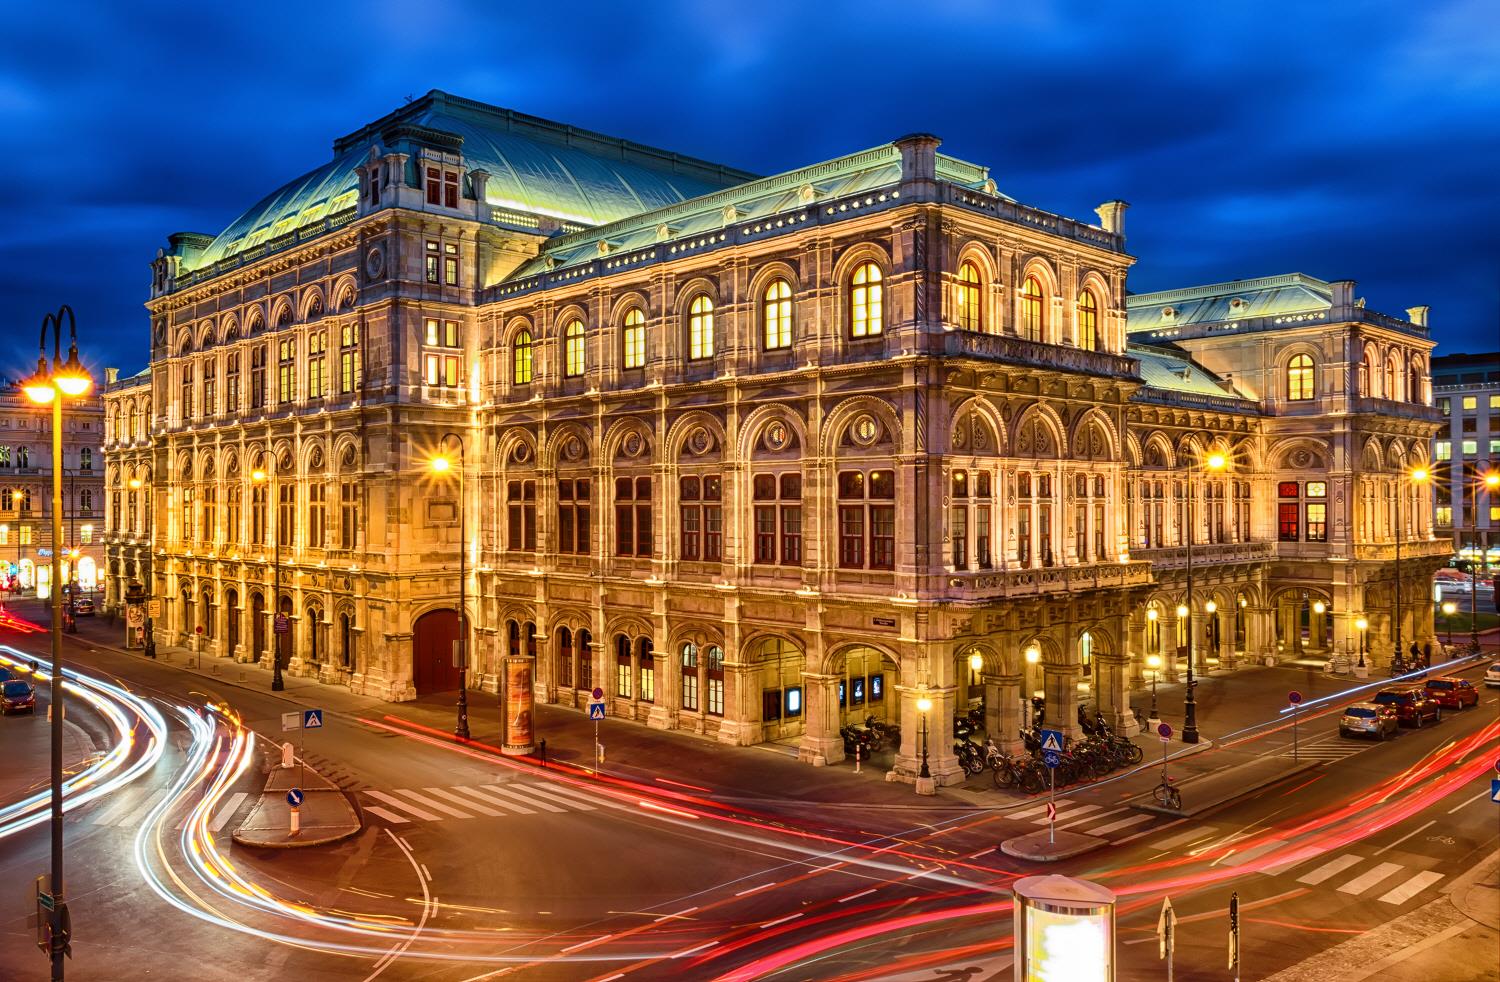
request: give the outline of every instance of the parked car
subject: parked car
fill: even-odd
[[[12,679],[4,682],[0,689],[0,712],[7,714],[22,712],[35,712],[35,689],[31,684],[23,680]]]
[[[1400,725],[1409,725],[1419,728],[1429,722],[1441,722],[1441,708],[1438,703],[1428,696],[1423,686],[1408,686],[1392,687],[1380,690],[1373,698],[1372,702],[1394,708]]]
[[[1500,662],[1494,662],[1487,668],[1484,679],[1486,686],[1493,687],[1500,687]]]
[[[1397,732],[1399,728],[1398,711],[1392,706],[1369,702],[1356,702],[1346,708],[1340,720],[1339,729],[1340,735],[1345,737],[1368,736],[1383,740]]]
[[[73,599],[72,604],[73,612],[75,616],[91,616],[95,614],[95,605],[92,599],[85,597],[81,597]]]
[[[1451,675],[1426,679],[1425,686],[1429,696],[1441,706],[1445,708],[1460,709],[1479,704],[1479,693],[1469,680]]]

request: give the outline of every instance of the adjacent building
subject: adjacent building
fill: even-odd
[[[50,595],[53,521],[61,522],[64,547],[62,573],[64,581],[85,594],[101,587],[105,515],[103,496],[105,465],[102,403],[97,393],[63,404],[62,511],[54,514],[52,496],[52,409],[32,404],[18,385],[9,383],[0,388],[0,583],[8,594],[31,593],[44,597]]]
[[[1486,354],[1457,354],[1435,357],[1432,364],[1432,386],[1443,423],[1433,442],[1433,452],[1438,478],[1435,488],[1436,522],[1441,534],[1451,534],[1454,551],[1468,559],[1488,548],[1490,563],[1500,563],[1500,540],[1491,530],[1500,529],[1500,496],[1488,492],[1483,482],[1484,475],[1500,465],[1500,351]]]
[[[469,686],[580,707],[601,687],[615,717],[741,744],[781,740],[814,765],[842,759],[841,726],[875,715],[903,724],[893,775],[916,774],[918,706],[930,699],[931,766],[940,781],[958,779],[947,733],[955,710],[982,699],[992,734],[1013,738],[1024,694],[1044,693],[1049,717],[1070,728],[1081,699],[1121,722],[1155,652],[1173,678],[1192,648],[1200,672],[1299,653],[1366,650],[1383,664],[1395,643],[1432,638],[1429,578],[1448,548],[1431,537],[1430,492],[1419,484],[1438,416],[1430,401],[1425,307],[1398,319],[1366,310],[1352,283],[1295,274],[1130,297],[1122,201],[1105,202],[1087,223],[1015,202],[977,165],[940,153],[937,138],[922,134],[767,178],[434,92],[338,141],[331,162],[279,189],[218,235],[174,234],[153,265],[150,373],[110,388],[110,486],[147,490],[140,512],[112,504],[111,537],[135,550],[151,527],[150,592],[166,601],[158,637],[177,642],[202,628],[214,655],[265,660],[275,611],[292,624],[288,670],[396,701],[457,686],[458,598],[466,598]],[[117,591],[143,564],[121,551]]]

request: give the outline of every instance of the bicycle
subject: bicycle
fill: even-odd
[[[1158,804],[1175,811],[1181,811],[1182,801],[1180,790],[1173,786],[1169,778],[1164,776],[1162,781],[1154,790],[1154,795]]]

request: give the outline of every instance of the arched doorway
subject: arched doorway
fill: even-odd
[[[876,649],[863,646],[855,646],[845,650],[835,661],[834,673],[840,676],[838,685],[839,724],[862,723],[871,715],[890,723],[900,725],[900,701],[893,690],[899,679],[899,668],[895,662]]]
[[[417,619],[413,633],[413,684],[418,695],[454,690],[459,687],[459,671],[453,663],[453,644],[458,638],[458,616],[455,610],[445,608],[430,611]]]
[[[354,626],[353,615],[348,611],[344,611],[339,614],[339,645],[340,667],[347,670],[353,670],[354,654]]]
[[[292,654],[292,642],[296,625],[292,623],[285,634],[276,635],[273,641],[277,658],[282,669],[286,669]],[[283,594],[278,601],[278,613],[290,620],[292,619],[294,610],[291,597]]]
[[[224,610],[226,621],[226,655],[233,657],[240,643],[240,619],[237,590],[230,588],[226,588],[224,596]]]
[[[324,660],[326,647],[323,636],[322,609],[317,603],[309,603],[305,609],[307,648],[308,653],[307,661],[314,666],[320,666]]]
[[[805,660],[803,652],[790,641],[776,636],[759,641],[752,649],[751,658],[759,679],[762,698],[762,741],[773,741],[798,736],[804,732],[805,697],[803,679]]]
[[[266,654],[266,611],[264,594],[256,592],[252,595],[251,606],[252,646],[252,660],[257,661],[262,660]]]

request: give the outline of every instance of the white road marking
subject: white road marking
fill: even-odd
[[[501,817],[504,813],[472,800],[472,798],[457,795],[447,789],[435,788],[428,788],[429,792],[490,817]]]
[[[1362,861],[1362,857],[1355,854],[1346,854],[1330,861],[1298,878],[1297,882],[1312,885],[1317,885],[1346,869]]]
[[[409,820],[383,808],[373,805],[364,805],[364,811],[380,818],[389,823],[396,824],[408,824]]]
[[[675,953],[669,957],[673,959],[681,958],[686,956],[703,950],[713,946],[719,943],[717,939],[680,952]]]
[[[1070,808],[1065,802],[1058,807],[1059,817],[1065,817],[1069,819],[1099,810],[1101,806],[1093,803],[1080,803]],[[1042,816],[1032,820],[1036,824],[1047,824],[1044,807]]]
[[[536,814],[535,809],[527,806],[535,805],[540,808],[552,808],[500,785],[492,785],[479,789],[491,799],[495,800],[497,804],[507,807],[520,814]],[[564,809],[554,808],[550,810],[561,812]],[[526,803],[521,805],[517,799]]]
[[[1403,868],[1399,863],[1382,863],[1339,887],[1339,892],[1354,894],[1362,893]]]
[[[1226,859],[1223,864],[1228,867],[1234,867],[1241,866],[1285,844],[1283,840],[1272,840],[1252,847],[1237,855],[1232,859]]]
[[[133,811],[119,818],[114,824],[118,827],[132,827],[138,825],[157,805],[170,792],[171,788],[160,788],[148,799],[146,803]]]
[[[425,806],[458,818],[472,818],[472,815],[433,799],[432,797],[425,796],[415,789],[394,789],[395,793],[409,797]],[[442,789],[434,788],[424,788],[428,795],[438,795]]]
[[[764,929],[782,924],[803,916],[803,912],[798,912],[776,920],[759,924],[758,927]]]
[[[1462,808],[1475,801],[1489,797],[1490,793],[1488,790],[1483,790],[1448,811],[1448,814],[1453,814]]]
[[[1168,849],[1178,846],[1184,845],[1213,834],[1215,830],[1212,826],[1201,825],[1165,839],[1151,843],[1151,847],[1155,849]]]
[[[1435,871],[1425,871],[1414,876],[1382,896],[1378,898],[1382,903],[1399,904],[1403,903],[1443,878],[1443,874]]]
[[[1386,846],[1376,851],[1374,855],[1380,855],[1436,823],[1436,820],[1431,820],[1418,828],[1410,832]]]
[[[364,793],[385,803],[423,820],[433,821],[439,820],[440,816],[426,811],[399,798],[374,789],[365,789]]]
[[[1075,817],[1077,813],[1072,811],[1066,815],[1059,815],[1063,820],[1056,825],[1056,829],[1066,829],[1078,825],[1096,821],[1100,821],[1118,814],[1127,810],[1124,806],[1096,814],[1090,814],[1080,819]]]
[[[849,902],[876,892],[876,888],[873,887],[861,892],[846,896],[837,901],[840,904]]]
[[[1151,820],[1156,816],[1144,813],[1140,813],[1098,828],[1091,828],[1086,832],[1090,835],[1099,836]]]
[[[529,794],[539,794],[567,805],[583,810],[594,810],[595,804],[610,804],[606,801],[592,802],[582,792],[578,792],[566,786],[551,786],[544,788],[539,786],[527,784],[515,785],[518,789],[523,789]],[[634,810],[627,807],[625,810]]]
[[[218,832],[236,812],[247,796],[246,792],[238,792],[233,794],[227,804],[223,805],[208,827],[213,832]]]
[[[738,897],[745,896],[775,886],[776,882],[762,884],[734,894]]]
[[[560,950],[560,954],[566,954],[611,938],[613,934],[606,934],[573,945]]]

